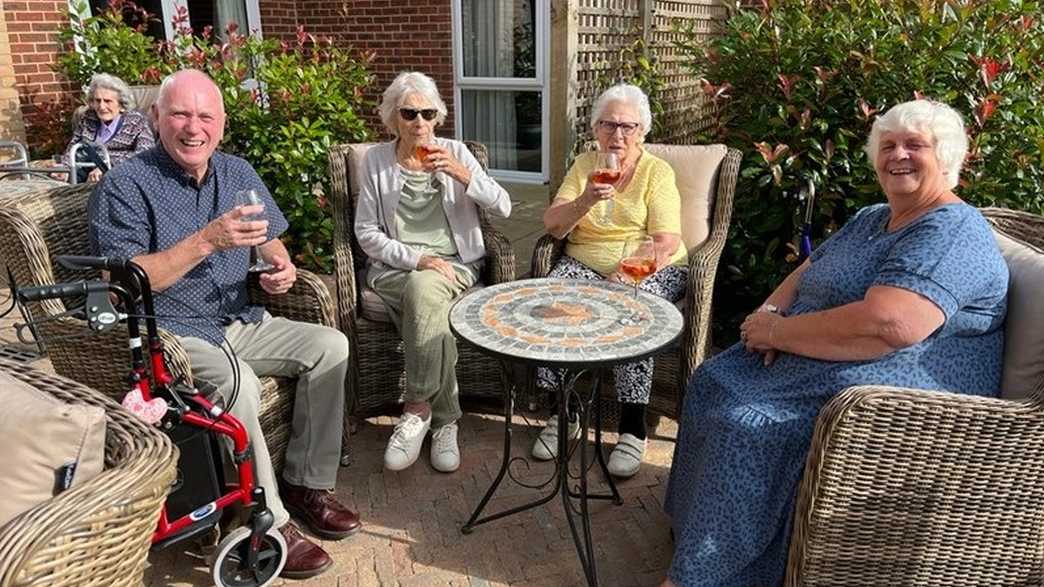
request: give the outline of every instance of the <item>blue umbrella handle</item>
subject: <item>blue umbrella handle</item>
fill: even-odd
[[[799,262],[803,261],[811,255],[812,251],[812,242],[809,227],[806,226],[805,230],[804,230],[800,240],[799,253]]]

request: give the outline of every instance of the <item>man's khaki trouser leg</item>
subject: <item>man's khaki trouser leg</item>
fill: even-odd
[[[237,321],[225,329],[225,336],[235,353],[239,368],[239,392],[230,412],[244,423],[254,450],[257,481],[265,490],[278,527],[290,519],[280,499],[269,452],[258,420],[261,386],[258,376],[274,375],[298,378],[290,437],[282,477],[291,483],[317,489],[330,489],[334,487],[339,460],[348,351],[347,339],[339,331],[323,326],[271,317],[267,315],[261,323],[247,324]],[[181,340],[191,360],[193,376],[213,383],[227,401],[232,390],[233,372],[228,359],[220,349],[198,338],[185,337]]]

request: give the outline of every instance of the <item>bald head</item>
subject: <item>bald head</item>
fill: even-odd
[[[162,82],[157,100],[153,107],[153,116],[160,141],[166,153],[188,173],[200,181],[205,177],[210,158],[222,140],[225,118],[222,96],[220,90],[210,77],[198,70],[182,70],[169,76]]]
[[[187,69],[175,72],[165,77],[162,81],[160,86],[156,104],[163,104],[168,97],[174,92],[188,90],[204,93],[211,93],[211,97],[217,101],[223,113],[223,99],[219,88],[209,75],[199,70],[193,69]]]

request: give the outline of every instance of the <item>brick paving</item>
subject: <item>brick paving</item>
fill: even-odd
[[[427,444],[417,464],[403,472],[387,472],[382,467],[383,448],[396,419],[385,416],[364,420],[353,437],[353,463],[339,473],[337,496],[362,514],[364,529],[346,540],[322,543],[336,561],[332,569],[314,580],[277,582],[288,585],[335,587],[360,586],[402,587],[425,586],[478,587],[583,585],[583,576],[559,499],[529,511],[477,527],[467,536],[459,530],[491,482],[501,463],[504,418],[489,414],[467,413],[461,422],[462,467],[454,474],[440,474],[428,465]],[[591,502],[591,518],[601,584],[612,586],[659,586],[669,562],[672,548],[661,504],[674,446],[676,423],[663,417],[650,440],[646,461],[638,476],[617,484],[625,501],[620,507],[603,500]],[[151,556],[144,584],[151,586],[209,585],[209,569],[199,556],[177,546]],[[539,491],[521,487],[506,479],[485,511],[493,512],[532,500]],[[525,456],[543,421],[530,415],[529,423],[516,415],[513,455]],[[552,464],[532,462],[529,471],[519,462],[512,468],[522,480],[531,483],[550,477]],[[592,491],[606,488],[599,475],[592,472]],[[606,434],[607,443],[615,443],[615,434]]]

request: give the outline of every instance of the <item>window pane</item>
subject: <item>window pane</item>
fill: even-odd
[[[462,106],[458,111],[462,113],[462,130],[464,139],[480,141],[489,149],[490,167],[494,169],[532,172],[541,173],[541,92],[529,91],[461,90]]]
[[[461,0],[462,11],[463,71],[466,77],[535,78],[536,72],[535,66],[536,60],[535,0]]]

